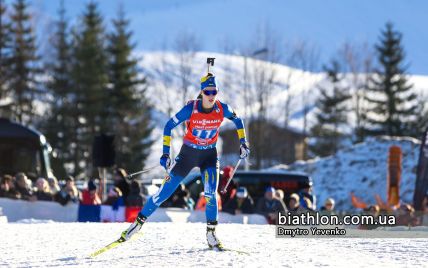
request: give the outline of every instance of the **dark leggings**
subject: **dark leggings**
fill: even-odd
[[[181,182],[194,167],[199,167],[201,171],[201,175],[204,182],[204,195],[207,201],[206,210],[206,216],[207,222],[217,221],[218,217],[217,195],[217,191],[219,180],[219,163],[217,153],[217,149],[213,148],[204,150],[196,149],[186,145],[183,145],[178,156],[176,157],[169,176],[166,177],[163,182],[157,193],[150,198],[149,199],[143,208],[140,213],[146,217],[148,217],[165,201],[173,194]]]

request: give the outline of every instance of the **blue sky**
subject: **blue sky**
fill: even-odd
[[[409,72],[415,74],[428,74],[428,34],[426,30],[428,23],[428,1],[420,0],[321,0],[214,0],[98,0],[99,7],[105,18],[106,27],[111,27],[110,21],[117,13],[118,8],[121,3],[130,21],[138,50],[162,50],[165,43],[172,44],[177,36],[185,32],[193,32],[200,42],[202,50],[222,52],[224,40],[230,40],[237,49],[247,46],[253,41],[257,27],[267,23],[283,42],[288,41],[304,40],[319,47],[322,61],[325,62],[337,53],[338,48],[346,41],[360,43],[366,42],[372,44],[377,41],[380,31],[387,21],[392,21],[404,36],[403,41],[407,56],[407,61],[410,65]],[[44,33],[50,31],[49,21],[55,20],[60,0],[29,0],[37,15],[37,26],[41,45],[46,39]],[[67,16],[72,24],[81,15],[88,0],[65,0]],[[6,0],[7,4],[14,1]]]

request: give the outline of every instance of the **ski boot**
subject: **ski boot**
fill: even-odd
[[[140,214],[139,213],[135,221],[131,224],[127,230],[123,231],[121,235],[121,239],[124,241],[126,241],[128,240],[142,228],[142,226],[146,220],[146,217]]]
[[[221,242],[219,240],[216,235],[215,229],[217,224],[217,221],[213,222],[208,222],[207,225],[207,233],[206,233],[208,245],[210,249],[212,249],[223,250],[223,246]]]

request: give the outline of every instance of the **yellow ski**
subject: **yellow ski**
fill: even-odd
[[[96,251],[91,254],[90,255],[91,258],[93,258],[109,250],[114,248],[127,241],[121,237],[120,238],[104,247]],[[142,235],[142,233],[138,233],[131,237],[132,238],[128,241],[131,241],[138,237]]]

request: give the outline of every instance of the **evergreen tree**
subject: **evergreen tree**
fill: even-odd
[[[59,19],[56,23],[56,30],[51,39],[51,44],[54,55],[53,60],[47,64],[46,69],[51,78],[47,84],[47,88],[52,97],[50,104],[50,111],[47,116],[46,123],[42,126],[43,132],[54,149],[56,156],[53,160],[52,164],[57,176],[63,178],[67,175],[63,164],[72,162],[77,165],[75,154],[76,147],[70,146],[78,141],[75,140],[76,132],[77,120],[74,107],[76,106],[75,99],[73,93],[73,85],[71,77],[71,62],[70,58],[71,50],[71,45],[69,39],[69,31],[67,21],[65,17],[64,1],[61,1],[61,6],[59,12]]]
[[[426,129],[428,125],[428,107],[427,103],[428,99],[424,96],[418,96],[417,104],[415,110],[415,116],[416,120],[408,122],[405,126],[405,128],[409,131],[407,131],[406,135],[411,136],[415,138],[419,138],[422,136]]]
[[[405,74],[406,66],[403,64],[405,55],[401,42],[402,38],[402,34],[394,30],[392,23],[386,23],[386,29],[382,31],[379,44],[375,45],[378,54],[379,66],[375,71],[371,78],[366,99],[370,107],[366,114],[367,122],[369,126],[367,130],[367,134],[401,136],[409,134],[409,127],[415,123],[416,119],[416,112],[418,108],[416,101],[417,96],[412,91],[412,86],[409,82]]]
[[[5,101],[10,94],[9,79],[11,44],[10,24],[6,20],[6,5],[3,0],[0,0],[0,71],[0,99]],[[11,113],[11,103],[7,103],[3,101],[0,105],[0,117],[9,117]]]
[[[341,84],[343,78],[339,72],[341,70],[338,62],[333,60],[330,67],[325,66],[324,69],[328,76],[330,87],[319,87],[320,92],[320,96],[317,102],[318,111],[316,114],[317,123],[312,127],[311,131],[316,140],[315,144],[311,145],[310,148],[316,155],[323,156],[331,155],[335,153],[340,149],[340,145],[344,134],[341,132],[340,127],[347,124],[348,121],[347,114],[349,110],[347,107],[346,103],[351,97],[349,92],[349,88],[345,87]]]
[[[144,165],[144,160],[147,158],[151,144],[150,136],[152,129],[150,117],[150,111],[151,109],[145,96],[145,90],[146,78],[140,78],[137,65],[138,61],[130,55],[135,47],[131,42],[132,32],[127,30],[129,22],[125,17],[122,9],[120,9],[118,18],[113,20],[114,30],[109,36],[108,48],[109,56],[109,74],[111,87],[109,89],[109,109],[108,113],[116,136],[115,140],[117,149],[116,158],[118,166],[122,166],[132,170],[136,170],[141,169]]]
[[[13,12],[11,16],[11,23],[12,45],[11,56],[10,75],[10,88],[12,91],[12,95],[14,102],[12,109],[15,117],[20,122],[28,123],[34,118],[34,107],[33,103],[35,98],[40,92],[37,87],[36,75],[40,74],[40,70],[37,66],[39,58],[36,54],[35,37],[31,24],[31,16],[28,11],[28,5],[25,0],[17,0],[13,5]]]
[[[75,160],[83,164],[75,166],[75,173],[79,173],[88,167],[91,157],[92,144],[94,136],[102,132],[106,133],[109,127],[107,114],[108,108],[108,71],[107,66],[108,60],[105,48],[105,35],[102,17],[95,3],[90,2],[87,6],[78,28],[74,33],[72,55],[73,60],[72,73],[72,80],[74,84],[76,109],[76,116],[78,124],[76,127],[76,146]]]

